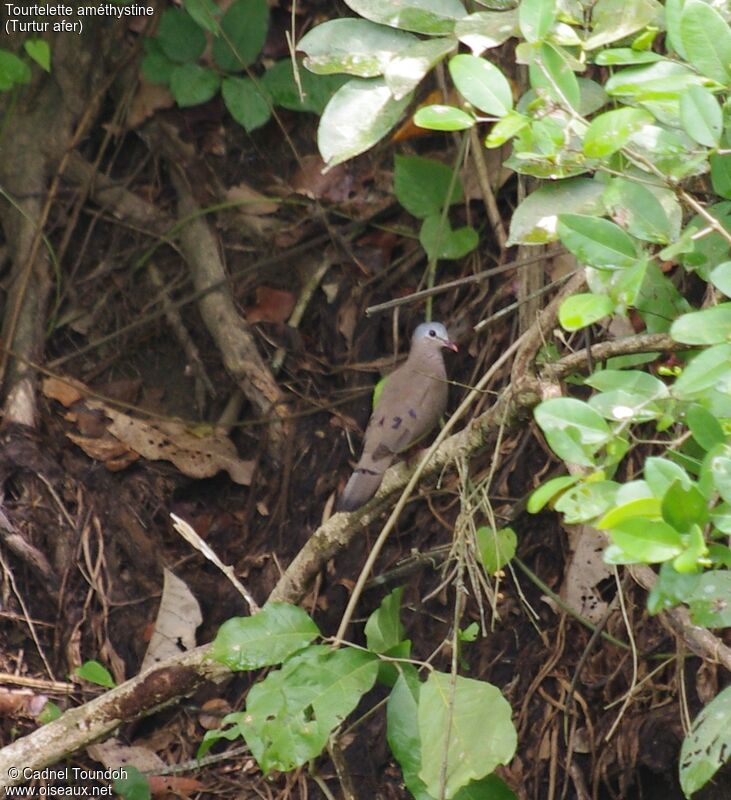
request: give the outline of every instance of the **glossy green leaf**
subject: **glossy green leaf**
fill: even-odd
[[[705,450],[709,451],[716,446],[725,442],[726,437],[722,427],[717,418],[701,405],[693,404],[687,409],[686,420],[695,441]]]
[[[576,475],[566,475],[554,478],[539,486],[530,496],[528,500],[527,507],[528,512],[534,514],[540,512],[546,505],[550,503],[558,496],[569,487],[574,485],[580,478]]]
[[[518,34],[517,9],[508,9],[504,11],[488,11],[472,13],[456,22],[454,33],[459,40],[472,50],[472,54],[477,56],[486,50],[501,45],[509,38]]]
[[[655,497],[661,498],[672,484],[677,481],[684,487],[687,488],[691,486],[691,480],[683,468],[677,464],[665,458],[651,456],[645,461],[644,472],[644,476],[646,481],[652,490]]]
[[[684,128],[690,137],[700,144],[709,147],[714,147],[718,146],[723,128],[722,112],[718,102],[712,93],[703,86],[691,86],[680,96],[680,117]]]
[[[269,10],[266,0],[234,0],[223,16],[220,23],[222,34],[214,41],[212,51],[216,64],[224,70],[231,72],[241,71],[255,62],[265,43],[269,27]]]
[[[183,63],[192,62],[202,55],[206,45],[205,34],[188,13],[180,8],[168,8],[163,12],[158,29],[158,40],[163,52],[168,58],[177,63]]]
[[[210,657],[235,671],[250,670],[280,663],[289,656],[311,643],[320,633],[318,627],[305,611],[295,606],[284,603],[267,603],[259,613],[250,617],[234,617],[223,623],[211,645]]]
[[[433,130],[450,131],[463,130],[473,127],[476,122],[474,117],[461,109],[446,105],[435,104],[419,108],[414,116],[414,123],[419,127]]]
[[[613,390],[623,390],[651,399],[663,398],[669,396],[669,391],[665,383],[653,375],[646,372],[635,370],[626,370],[604,369],[595,372],[586,379],[585,383],[599,391],[606,392]]]
[[[724,344],[711,347],[694,356],[689,362],[671,389],[672,394],[679,399],[690,399],[700,395],[714,388],[724,391],[731,391],[731,344]]]
[[[322,114],[318,130],[318,146],[324,161],[330,167],[347,160],[367,150],[383,138],[398,122],[411,99],[410,95],[396,101],[385,83],[381,78],[367,80],[355,78],[341,87],[333,96]]]
[[[731,503],[731,447],[727,446],[722,446],[715,452],[710,454],[709,467],[714,486],[723,500],[728,503]]]
[[[642,240],[657,244],[666,244],[678,237],[682,215],[681,210],[674,196],[660,195],[642,183],[622,178],[615,178],[608,184],[603,197],[607,209],[614,219],[621,219],[624,226],[631,235]],[[661,196],[672,213],[672,220],[660,198]]]
[[[398,4],[390,0],[345,0],[346,5],[359,15],[374,22],[403,30],[430,35],[444,35],[454,32],[456,20],[465,16],[465,7],[457,0],[399,0]]]
[[[719,305],[682,315],[674,321],[670,329],[670,334],[674,340],[686,344],[720,344],[731,340],[731,303],[724,303]]]
[[[731,261],[725,261],[714,268],[710,273],[709,278],[710,282],[726,296],[731,298]]]
[[[514,530],[509,527],[496,530],[490,527],[482,526],[476,530],[476,539],[481,561],[488,573],[493,575],[500,571],[514,557],[517,547],[517,537]]]
[[[421,745],[418,728],[418,704],[421,685],[414,667],[410,665],[404,665],[403,671],[399,676],[388,698],[387,705],[387,728],[386,733],[389,746],[401,768],[404,782],[406,786],[416,800],[434,800],[427,791],[424,783],[419,776],[421,765]]]
[[[624,38],[638,31],[659,18],[660,11],[658,3],[653,0],[634,0],[630,3],[619,0],[599,0],[591,6],[591,33],[584,44],[585,50],[593,50]]]
[[[570,525],[579,524],[592,521],[606,512],[615,503],[617,492],[617,484],[612,481],[587,481],[573,487],[564,492],[555,502],[555,510],[563,514],[564,523]]]
[[[562,213],[559,217],[558,232],[562,242],[579,260],[586,264],[597,267],[616,268],[629,267],[636,261],[637,253],[633,240],[617,225],[607,220],[585,215]]]
[[[398,100],[413,90],[430,71],[448,54],[456,49],[457,43],[450,37],[445,37],[419,41],[404,48],[390,60],[384,72],[384,78],[395,99]]]
[[[144,54],[141,66],[142,72],[146,80],[151,83],[163,85],[169,84],[173,72],[178,65],[166,55],[158,38],[147,38],[143,40]]]
[[[631,65],[651,63],[658,61],[663,60],[663,55],[652,51],[642,51],[633,49],[629,47],[622,48],[613,48],[600,51],[596,56],[594,61],[597,65],[608,66]]]
[[[727,199],[731,199],[731,155],[725,154],[712,154],[710,157],[711,175],[712,185],[715,192],[720,196]]]
[[[633,499],[624,499],[617,498],[617,505],[606,513],[601,519],[597,521],[596,526],[601,529],[609,529],[617,527],[627,521],[638,518],[645,519],[659,519],[661,515],[661,501],[656,497],[637,497]]]
[[[397,154],[394,159],[394,191],[397,199],[405,209],[418,218],[424,218],[441,213],[446,203],[452,204],[461,202],[464,195],[460,175],[455,176],[452,169],[443,163],[430,158],[419,156],[406,156]]]
[[[688,798],[708,783],[715,774],[728,761],[728,754],[731,749],[731,685],[724,689],[709,703],[701,711],[694,720],[689,733],[684,740],[681,748],[679,772],[681,788]]]
[[[519,6],[519,16],[518,16],[520,31],[527,42],[534,43],[541,41],[545,38],[555,21],[557,12],[556,0],[522,0]]]
[[[685,488],[679,481],[673,483],[666,492],[662,501],[662,516],[665,521],[681,533],[687,533],[693,525],[703,526],[708,521],[709,515],[707,500],[695,484]]]
[[[125,765],[124,769],[120,771],[124,776],[115,779],[112,785],[114,792],[123,800],[149,800],[152,796],[150,785],[148,779],[137,767],[130,765]]]
[[[561,106],[578,110],[581,102],[581,92],[577,78],[566,55],[565,51],[551,44],[545,43],[540,45],[534,60],[530,65],[529,72],[531,86],[537,90],[541,90]]]
[[[479,109],[489,114],[499,117],[506,115],[512,108],[513,103],[511,86],[499,68],[485,59],[464,54],[453,57],[449,63],[449,70],[456,87],[466,100]]]
[[[51,62],[51,56],[49,44],[44,39],[29,38],[22,43],[25,51],[31,59],[37,63],[45,72],[50,72]]]
[[[591,123],[584,137],[583,148],[585,153],[591,157],[602,158],[616,152],[626,145],[632,135],[646,125],[654,121],[653,116],[644,110],[632,108],[624,108],[606,112],[595,118]]]
[[[536,421],[543,432],[552,450],[561,458],[568,462],[589,466],[594,464],[593,455],[612,439],[612,434],[605,420],[585,402],[572,398],[555,398],[540,403],[534,411]]]
[[[485,147],[490,148],[499,147],[530,124],[530,118],[515,111],[511,111],[494,124],[485,140]]]
[[[731,626],[731,570],[714,570],[704,573],[701,577],[695,590],[689,601],[692,622],[697,625],[714,628],[726,628]]]
[[[661,405],[644,395],[623,389],[617,389],[593,395],[589,401],[590,406],[600,413],[604,418],[613,421],[624,423],[631,421],[637,423],[657,419],[662,416],[663,410]]]
[[[476,249],[479,242],[478,232],[470,226],[463,226],[457,229],[452,229],[448,219],[443,219],[441,214],[435,214],[424,219],[420,231],[419,240],[430,260],[445,259],[455,260],[461,258]]]
[[[432,671],[420,690],[418,705],[418,718],[422,763],[419,777],[424,781],[427,791],[435,797],[439,796],[443,778],[445,787],[444,796],[450,798],[471,781],[482,778],[494,771],[498,765],[507,763],[514,756],[517,740],[510,706],[502,696],[498,688],[486,682]],[[485,719],[490,719],[489,730],[485,726]]]
[[[656,563],[666,561],[680,554],[683,549],[681,536],[674,528],[662,521],[653,520],[640,517],[626,519],[610,530],[609,534],[613,542],[622,550],[624,554],[640,563]]]
[[[675,569],[678,573],[685,574],[696,574],[701,572],[709,563],[709,550],[706,544],[701,527],[697,524],[692,524],[687,532],[685,536],[685,549],[672,562]]]
[[[561,181],[544,183],[524,199],[513,213],[510,224],[508,245],[523,244],[542,244],[554,241],[558,238],[558,214],[562,212],[570,212],[590,215],[603,213],[603,206],[601,200],[604,187],[597,181],[585,178],[572,178]]]
[[[569,297],[564,300],[559,309],[558,318],[561,325],[566,331],[575,331],[586,327],[613,313],[614,305],[612,299],[604,295],[597,295],[590,293],[581,293]]]
[[[179,107],[187,107],[201,104],[208,101],[217,94],[221,83],[220,75],[212,70],[196,64],[188,63],[177,66],[172,72],[170,78],[170,89]]]
[[[304,63],[307,69],[318,74],[328,74],[340,72],[366,78],[381,75],[391,61],[402,51],[419,40],[412,34],[379,25],[364,19],[347,18],[326,21],[310,30],[297,44],[297,50],[304,52],[306,56]]]
[[[295,111],[310,112],[320,115],[333,95],[349,78],[345,75],[317,75],[305,69],[298,69],[299,86],[295,81],[292,62],[288,57],[273,64],[264,74],[259,81],[260,88],[270,96],[272,104]]]
[[[619,70],[607,79],[604,87],[610,96],[630,97],[640,100],[670,99],[674,98],[679,100],[680,94],[692,85],[703,85],[703,78],[682,63],[664,60],[655,63]]]
[[[228,76],[222,81],[222,94],[226,107],[237,122],[250,132],[266,124],[270,118],[271,112],[269,104],[258,88],[250,78],[244,78]]]
[[[686,601],[697,587],[700,575],[691,573],[679,573],[670,561],[661,564],[658,576],[648,595],[647,604],[648,611],[652,616]]]
[[[703,75],[714,80],[723,85],[731,83],[731,29],[719,12],[710,5],[699,0],[686,0],[680,18],[680,34],[686,57]]]

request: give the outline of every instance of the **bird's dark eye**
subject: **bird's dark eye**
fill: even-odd
[[[435,330],[434,329],[430,329],[428,335],[433,338],[437,335]]]

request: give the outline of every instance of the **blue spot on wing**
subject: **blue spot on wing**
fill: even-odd
[[[393,419],[392,430],[396,430],[401,426],[402,422],[403,421],[401,417],[397,416],[396,415]]]

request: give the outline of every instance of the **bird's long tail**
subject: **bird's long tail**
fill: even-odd
[[[358,464],[346,485],[337,507],[338,511],[350,512],[359,508],[371,499],[377,491],[382,481],[384,472],[390,465],[392,458],[376,460],[363,458]]]

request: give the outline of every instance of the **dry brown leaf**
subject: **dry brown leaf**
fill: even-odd
[[[126,766],[135,767],[142,772],[147,772],[166,769],[167,765],[158,755],[146,747],[125,745],[116,738],[111,738],[103,742],[92,745],[87,748],[87,754],[93,759],[103,764],[105,768],[111,770]]]
[[[244,183],[229,188],[226,193],[226,198],[229,202],[240,203],[237,209],[241,214],[258,216],[274,214],[279,210],[279,203],[266,196]]]
[[[158,110],[173,107],[176,103],[167,86],[149,83],[141,76],[138,90],[130,105],[130,109],[126,121],[127,129],[135,129]]]
[[[147,777],[152,796],[172,794],[185,797],[200,792],[206,787],[197,779],[174,775],[166,776],[158,776],[152,775]]]
[[[601,582],[612,575],[611,567],[604,562],[603,553],[608,543],[606,534],[588,525],[566,527],[572,552],[561,589],[560,596],[569,607],[592,622],[597,623],[601,621],[607,611],[607,604],[601,597],[597,588]]]
[[[203,620],[199,604],[185,582],[164,568],[164,581],[162,597],[154,629],[141,668],[141,672],[159,662],[177,655],[196,646],[196,630]]]
[[[199,723],[204,729],[209,730],[220,728],[224,717],[232,711],[230,704],[223,698],[212,698],[203,704],[198,719]]]
[[[296,301],[295,296],[289,291],[275,289],[260,285],[256,290],[256,305],[245,308],[245,314],[248,322],[252,324],[262,321],[284,323],[289,319]]]
[[[300,166],[291,181],[291,187],[294,192],[313,199],[324,199],[336,203],[347,201],[354,189],[354,182],[350,169],[343,164],[337,165],[324,174],[325,163],[319,155],[306,155],[301,159]]]
[[[82,383],[72,378],[48,377],[43,380],[42,387],[43,392],[46,397],[57,401],[67,408],[80,400],[88,394],[88,388]]]

